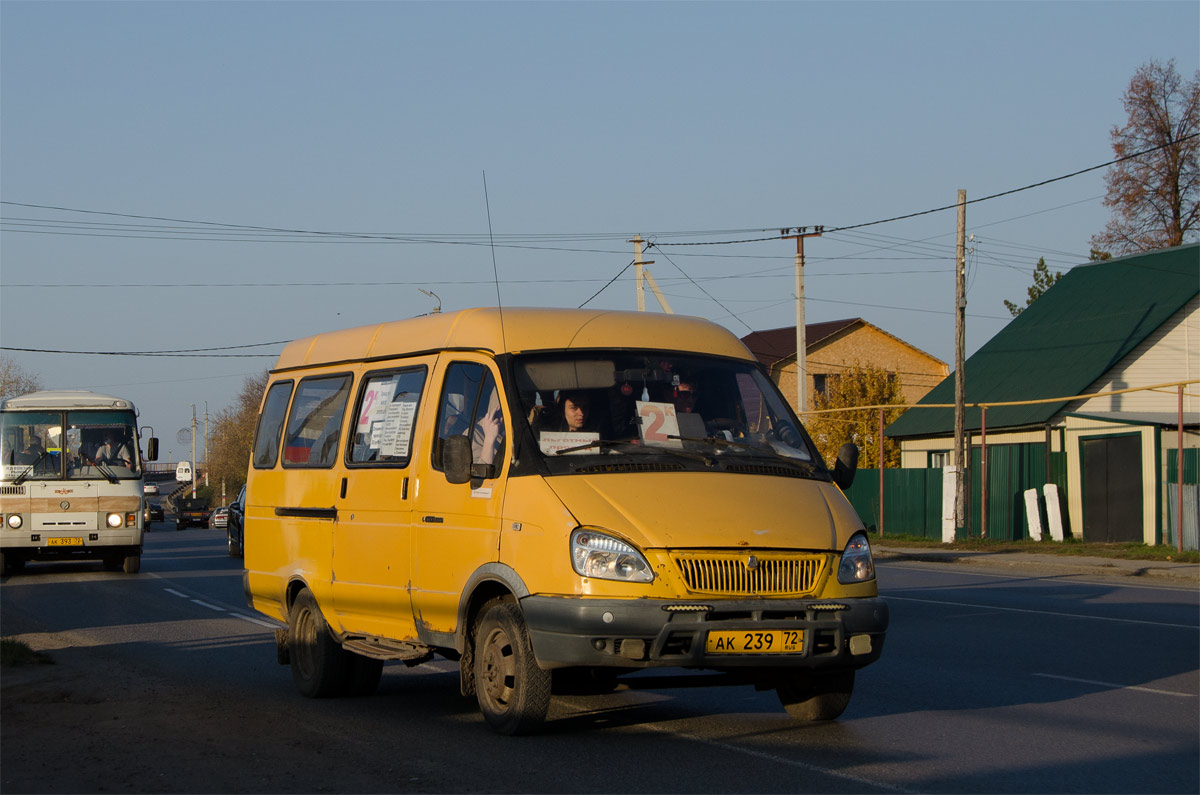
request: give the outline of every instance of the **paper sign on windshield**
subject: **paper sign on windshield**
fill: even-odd
[[[381,455],[399,458],[407,457],[412,431],[413,421],[417,405],[415,402],[398,402],[389,404],[381,428],[377,437],[373,437],[373,444],[377,443]]]
[[[642,441],[647,445],[683,448],[683,442],[677,438],[680,434],[675,406],[670,403],[637,401],[636,406],[640,424],[639,430]]]
[[[539,436],[539,446],[544,455],[555,455],[558,451],[582,446],[599,440],[599,434],[595,432],[552,432],[542,431]],[[597,445],[580,450],[576,450],[569,454],[595,454],[601,450]]]

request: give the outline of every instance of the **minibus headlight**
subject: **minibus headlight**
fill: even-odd
[[[654,577],[646,558],[629,544],[609,535],[585,528],[581,528],[574,531],[571,537],[571,553],[573,568],[580,576],[602,579],[632,582],[652,582]]]
[[[842,584],[850,584],[870,581],[876,577],[869,543],[865,534],[857,533],[851,537],[843,552],[838,571],[838,582]]]
[[[106,518],[106,523],[109,528],[116,528],[121,527],[124,522],[123,516],[119,513],[109,513]]]
[[[7,517],[7,525],[13,529],[18,529],[22,526],[23,522],[22,516],[19,514],[12,514]]]

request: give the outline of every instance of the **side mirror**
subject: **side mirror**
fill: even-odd
[[[156,461],[158,457],[158,452],[159,440],[155,437],[150,437],[147,442],[147,446],[146,461]]]
[[[457,435],[443,439],[442,456],[442,463],[448,482],[455,484],[467,483],[471,480],[472,458],[471,442],[467,436]]]
[[[852,485],[856,473],[859,450],[855,444],[847,443],[840,448],[832,474],[833,482],[844,491]]]

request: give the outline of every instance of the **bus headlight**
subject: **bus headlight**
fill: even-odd
[[[631,545],[612,536],[585,528],[578,528],[571,535],[571,555],[573,568],[580,576],[629,582],[652,582],[654,577],[646,558]]]
[[[12,514],[7,517],[6,524],[13,529],[18,529],[22,526],[23,522],[22,516],[19,514]]]
[[[850,539],[843,551],[838,571],[838,582],[842,584],[850,584],[870,581],[875,578],[873,560],[866,535],[862,533],[856,533]]]
[[[122,526],[124,522],[124,517],[119,513],[109,513],[106,518],[106,523],[109,528],[118,528]]]

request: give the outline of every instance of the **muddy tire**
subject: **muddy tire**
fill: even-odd
[[[498,601],[487,604],[481,612],[474,635],[475,690],[479,706],[486,721],[496,732],[507,735],[527,734],[536,730],[543,724],[548,711],[551,692],[551,673],[539,667],[533,654],[528,631],[519,608],[515,603]]]
[[[140,553],[124,556],[122,568],[125,574],[137,574],[140,570]]]
[[[779,683],[776,688],[780,702],[791,717],[797,720],[815,722],[834,720],[842,714],[850,702],[855,680],[855,672],[850,670],[825,673],[798,673]]]
[[[337,697],[345,694],[349,675],[348,670],[350,662],[348,655],[334,639],[312,592],[305,587],[297,596],[290,610],[288,625],[288,644],[291,670],[296,687],[303,695],[313,698]]]

